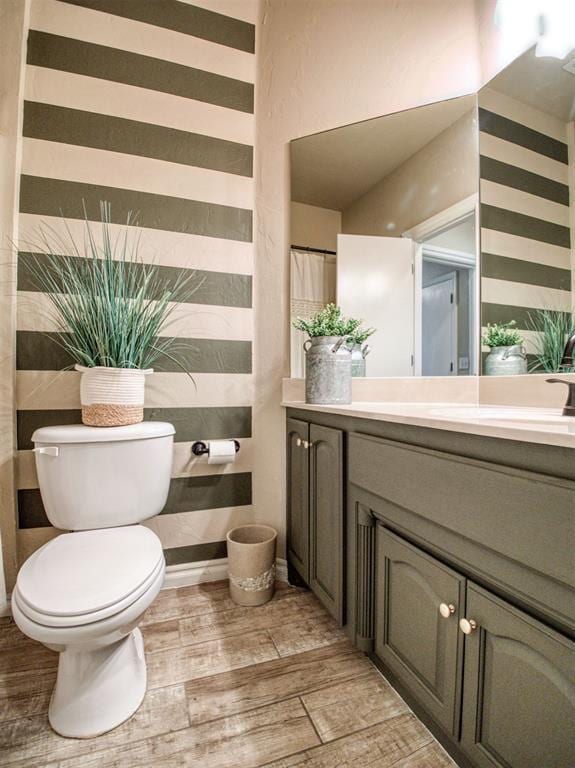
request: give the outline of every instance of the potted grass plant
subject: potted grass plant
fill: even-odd
[[[523,339],[516,327],[516,320],[505,323],[487,324],[482,336],[483,343],[491,349],[485,359],[483,371],[485,375],[514,375],[527,373],[527,358],[523,344]]]
[[[175,338],[161,336],[175,308],[175,302],[188,301],[198,284],[194,274],[183,270],[168,278],[163,277],[157,265],[144,263],[139,255],[140,233],[129,216],[125,227],[116,235],[111,225],[109,204],[101,203],[101,235],[98,239],[86,216],[83,244],[77,244],[64,221],[64,235],[49,227],[41,226],[26,263],[30,278],[48,298],[51,306],[50,318],[59,331],[52,337],[65,350],[75,369],[81,373],[80,390],[83,424],[105,427],[133,424],[143,420],[145,380],[159,358],[168,358],[179,364]]]
[[[575,333],[575,314],[547,309],[539,309],[529,314],[528,323],[528,329],[534,332],[534,349],[535,357],[529,368],[531,372],[560,373],[575,372],[575,365],[564,365],[563,360],[566,341]]]

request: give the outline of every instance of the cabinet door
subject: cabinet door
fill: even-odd
[[[309,584],[309,453],[308,447],[309,437],[309,427],[308,423],[294,419],[288,417],[287,422],[287,554],[289,562],[305,582]]]
[[[465,667],[462,745],[477,766],[484,768],[571,768],[575,765],[575,644],[474,584],[469,584],[467,596],[466,617],[477,625],[465,639]]]
[[[310,587],[333,617],[341,624],[343,620],[343,435],[341,430],[311,424],[310,429],[311,452],[310,457]]]
[[[377,529],[376,630],[375,652],[436,721],[447,731],[458,737],[461,693],[463,648],[462,635],[458,629],[458,618],[464,615],[462,608],[465,597],[465,578],[445,565],[379,525]]]

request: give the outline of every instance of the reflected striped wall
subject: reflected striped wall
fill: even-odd
[[[538,308],[570,311],[572,303],[572,288],[570,224],[569,164],[566,124],[551,116],[493,90],[483,89],[479,94],[481,235],[481,262],[482,324],[515,320],[525,338],[528,354],[533,352],[534,333],[528,330],[529,313]]]
[[[80,422],[79,383],[76,372],[63,371],[71,362],[55,342],[46,297],[37,291],[29,272],[34,236],[40,221],[59,228],[61,214],[67,217],[72,235],[82,241],[83,200],[90,220],[98,220],[100,199],[111,202],[113,227],[119,231],[129,212],[136,212],[143,231],[141,250],[143,260],[160,264],[163,278],[169,280],[183,268],[194,270],[198,287],[188,303],[178,305],[166,335],[178,337],[178,349],[197,384],[166,359],[147,385],[146,419],[171,421],[176,427],[173,475],[167,504],[163,514],[148,524],[162,539],[168,565],[225,557],[225,533],[231,526],[250,521],[252,509],[252,351],[253,329],[252,286],[253,248],[252,243],[255,46],[255,3],[230,4],[222,0],[198,0],[198,5],[182,0],[32,0],[26,71],[20,204],[17,327],[18,544],[20,561],[58,532],[49,525],[40,497],[31,448],[32,431],[42,425]],[[238,438],[242,446],[235,465],[209,467],[204,458],[191,458],[190,445],[195,439]]]

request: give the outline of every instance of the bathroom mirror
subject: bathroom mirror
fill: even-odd
[[[575,232],[575,51],[564,60],[553,57],[537,57],[533,48],[515,60],[478,93],[479,118],[481,241],[481,324],[514,322],[524,341],[530,371],[549,372],[558,370],[561,362],[561,347],[572,323]]]
[[[338,303],[346,315],[362,318],[366,326],[377,329],[368,342],[371,350],[366,359],[366,375],[372,377],[424,375],[467,375],[477,373],[479,362],[478,186],[479,182],[478,128],[476,95],[469,95],[377,118],[293,141],[291,145],[291,317],[309,317],[330,301]],[[291,328],[291,376],[304,376],[303,334]]]
[[[435,103],[295,140],[291,144],[291,317],[308,317],[330,301],[338,302],[345,314],[356,316],[377,329],[369,341],[366,376],[469,375],[488,371],[485,361],[490,348],[480,342],[487,323],[511,323],[520,334],[528,371],[547,372],[560,369],[562,342],[573,324],[575,244],[575,59],[539,58],[529,49],[476,94]],[[291,376],[304,376],[303,333],[291,329]],[[498,372],[524,372],[525,367],[512,367]]]

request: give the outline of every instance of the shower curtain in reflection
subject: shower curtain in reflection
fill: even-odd
[[[335,258],[329,255],[291,249],[291,297],[290,320],[300,317],[307,319],[323,308],[327,303],[335,302],[336,290],[336,267]],[[305,333],[296,329],[291,326],[291,376],[301,378],[305,376],[305,354],[302,346],[307,337]]]

